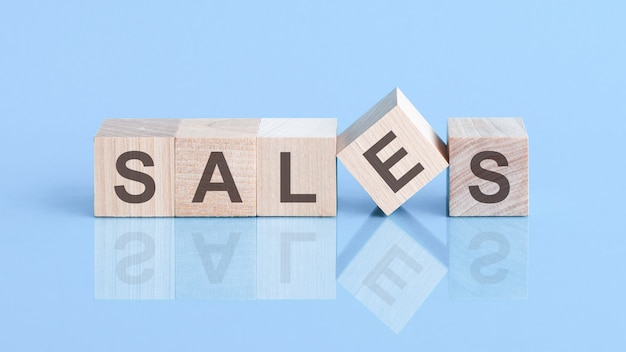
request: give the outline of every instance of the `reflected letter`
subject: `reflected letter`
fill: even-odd
[[[174,219],[102,218],[95,221],[95,254],[95,299],[174,299],[175,280],[174,273]]]
[[[257,291],[258,299],[334,299],[336,294],[335,268],[336,258],[336,225],[335,218],[259,218],[257,239],[258,243],[257,264],[258,273],[257,282]]]
[[[528,218],[506,217],[476,217],[474,218],[449,218],[448,224],[449,258],[450,263],[449,282],[450,297],[456,299],[527,299],[527,293],[528,222]]]
[[[256,289],[256,218],[176,218],[176,299],[187,299],[248,300],[255,299]]]
[[[386,218],[377,211],[373,212],[357,232],[352,241],[340,256],[340,265],[341,270],[338,274],[338,281],[345,288],[384,323],[396,333],[400,332],[441,280],[447,271],[444,246],[417,221],[403,209],[399,209]]]

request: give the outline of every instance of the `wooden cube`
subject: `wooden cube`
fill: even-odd
[[[176,216],[256,216],[256,207],[257,167],[256,163],[257,145],[256,137],[261,119],[183,119],[175,141],[176,149],[175,173],[176,177]]]
[[[125,217],[174,216],[174,139],[180,123],[178,119],[105,119],[94,139],[94,216]]]
[[[337,156],[385,214],[389,215],[448,166],[446,146],[423,117],[398,88],[396,88],[342,133],[337,139]]]
[[[450,118],[448,122],[448,142],[450,163],[449,202],[449,216],[528,216],[528,138],[522,118]]]
[[[309,118],[276,118],[274,119],[262,119],[259,129],[257,163],[258,167],[257,182],[257,215],[262,216],[336,216],[336,137],[337,123],[336,119]]]

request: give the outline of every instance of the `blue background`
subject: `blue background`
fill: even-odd
[[[278,2],[274,1],[189,2],[125,1],[30,1],[4,2],[0,7],[0,141],[2,171],[0,175],[0,343],[2,350],[64,349],[109,350],[236,349],[317,350],[329,348],[352,350],[578,350],[624,348],[626,286],[623,275],[625,174],[623,137],[626,130],[626,51],[624,46],[626,3],[619,1],[382,1],[377,3],[361,1]],[[494,116],[523,116],[530,138],[530,202],[527,300],[457,301],[449,299],[447,279],[442,280],[399,335],[394,333],[338,284],[336,301],[102,301],[94,299],[93,135],[105,117],[337,117],[341,132],[395,86],[399,86],[445,140],[447,117]],[[337,252],[341,253],[376,206],[339,163],[338,180]],[[444,172],[403,206],[443,243],[447,243],[446,177]]]

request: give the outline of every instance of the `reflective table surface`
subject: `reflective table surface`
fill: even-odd
[[[446,217],[446,197],[439,194],[447,179],[444,174],[389,217],[381,213],[355,183],[346,182],[356,196],[340,197],[338,217],[325,218],[93,218],[89,213],[88,198],[61,203],[46,201],[38,220],[19,224],[9,220],[2,250],[3,306],[2,338],[10,346],[43,347],[44,341],[24,337],[44,335],[56,346],[97,349],[149,348],[156,350],[191,348],[208,339],[225,348],[252,348],[260,343],[282,349],[316,350],[326,348],[365,349],[410,348],[417,347],[444,349],[528,350],[558,345],[562,339],[595,344],[581,332],[589,330],[596,336],[621,329],[621,280],[616,274],[618,256],[593,254],[601,245],[586,240],[589,226],[585,221],[561,234],[550,217],[542,214],[550,209],[537,205],[530,217]],[[617,253],[619,241],[601,250]],[[346,181],[348,173],[340,167],[340,176]]]

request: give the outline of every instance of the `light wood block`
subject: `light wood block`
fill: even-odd
[[[262,119],[259,129],[258,142],[257,212],[258,216],[336,216],[336,139],[337,119],[309,118],[276,118],[274,119]]]
[[[102,124],[94,139],[94,216],[123,217],[174,216],[174,139],[180,123],[179,119],[106,119]]]
[[[385,214],[389,215],[448,166],[446,146],[423,117],[398,88],[396,88],[342,133],[337,139],[337,156]]]
[[[448,123],[448,142],[450,162],[449,203],[449,216],[528,216],[528,138],[522,118],[449,118]]]
[[[257,167],[256,163],[257,145],[256,137],[261,119],[238,119],[183,119],[175,141],[176,149],[176,216],[256,216]]]

